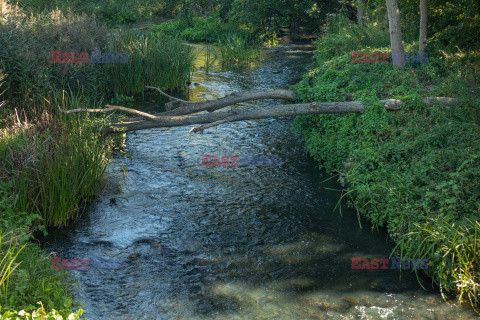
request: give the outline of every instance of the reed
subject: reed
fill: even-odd
[[[0,234],[0,293],[0,297],[8,295],[8,287],[10,276],[14,270],[18,267],[18,264],[15,264],[15,261],[19,253],[24,249],[25,245],[18,249],[11,241],[1,241],[6,238],[5,235]],[[10,239],[11,240],[13,233],[9,231]]]
[[[128,53],[128,63],[113,63],[105,65],[109,86],[112,89],[118,94],[129,96],[144,96],[145,86],[153,86],[168,90],[183,89],[190,78],[190,74],[193,64],[193,57],[191,48],[187,45],[185,45],[178,39],[170,38],[158,33],[149,33],[145,34],[132,30],[120,31],[117,36],[113,39],[110,48],[111,52]]]
[[[233,34],[225,37],[218,42],[218,47],[220,56],[222,62],[226,63],[237,64],[243,65],[248,64],[259,59],[261,54],[261,47],[259,43],[249,41],[244,37],[237,34]]]
[[[459,301],[467,301],[473,306],[479,307],[480,303],[480,278],[477,271],[480,265],[480,257],[478,253],[480,246],[479,231],[480,233],[480,222],[467,220],[453,224],[445,221],[439,223],[433,219],[422,225],[418,224],[414,224],[411,228],[410,232],[406,233],[397,244],[394,251],[398,252],[403,256],[407,256],[413,259],[429,259],[429,267],[426,271],[441,288],[442,294],[446,293],[456,294]]]
[[[107,151],[109,147],[100,139],[91,122],[85,117],[77,116],[58,120],[50,120],[37,126],[33,129],[18,133],[19,137],[15,140],[15,144],[5,147],[6,151],[1,154],[1,162],[13,186],[13,193],[17,195],[15,210],[39,214],[44,220],[47,225],[59,227],[66,225],[68,221],[76,217],[82,204],[94,197],[98,190],[100,180],[107,165]]]
[[[206,44],[204,48],[205,52],[205,62],[204,69],[207,74],[209,73],[211,68],[215,63],[218,58],[217,55],[217,53],[214,47],[210,44]]]

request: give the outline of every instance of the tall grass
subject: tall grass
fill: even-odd
[[[209,73],[210,70],[215,63],[215,62],[217,59],[217,53],[214,47],[210,44],[206,44],[204,48],[205,52],[205,60],[204,69],[206,73]]]
[[[225,37],[218,42],[218,48],[220,56],[222,62],[227,63],[244,65],[252,62],[259,59],[261,54],[261,47],[259,43],[251,42],[244,37],[237,34],[233,34]]]
[[[20,252],[24,249],[25,245],[24,245],[19,249],[10,241],[4,242],[6,241],[1,241],[5,239],[4,235],[0,234],[0,292],[0,296],[6,296],[8,292],[8,286],[11,273],[19,266],[14,264],[17,257]],[[9,232],[11,241],[12,236],[12,232]],[[5,245],[8,248],[4,248]]]
[[[105,26],[98,23],[93,16],[77,15],[70,13],[63,14],[57,10],[32,16],[20,8],[8,4],[7,0],[0,0],[0,7],[2,11],[0,18],[0,74],[7,75],[3,81],[4,99],[10,109],[17,108],[23,108],[32,116],[36,116],[36,109],[41,113],[44,109],[44,102],[51,100],[52,91],[56,88],[75,88],[81,86],[86,92],[88,96],[98,96],[100,88],[104,88],[102,84],[103,76],[99,67],[91,64],[75,64],[67,63],[51,64],[51,51],[59,51],[67,53],[78,52],[91,52],[95,50],[103,50],[107,44],[107,35],[108,31]]]
[[[3,147],[4,152],[0,156],[0,164],[11,182],[13,187],[13,193],[17,195],[15,210],[39,214],[44,220],[46,224],[58,227],[66,225],[68,221],[74,218],[82,204],[96,195],[100,180],[108,163],[106,157],[108,146],[100,140],[92,124],[77,116],[76,118],[59,120],[44,119],[43,128],[39,125],[32,129],[17,133],[20,137],[9,145]]]
[[[153,86],[168,90],[173,90],[178,88],[182,89],[190,79],[190,74],[193,64],[193,57],[191,48],[183,44],[180,40],[164,36],[158,33],[152,33],[144,34],[132,30],[122,31],[113,39],[110,48],[111,52],[128,53],[128,63],[113,63],[105,66],[107,74],[109,85],[116,93],[128,96],[137,95],[144,95],[145,90],[145,86]]]
[[[478,272],[480,268],[480,240],[479,236],[480,228],[480,221],[473,222],[468,220],[464,223],[451,224],[446,222],[438,222],[432,219],[430,222],[422,225],[416,224],[413,225],[410,232],[406,233],[398,243],[395,249],[403,256],[407,256],[413,259],[429,259],[429,268],[436,268],[427,270],[435,282],[441,287],[442,293],[447,292],[456,295],[460,301],[468,301],[473,306],[480,306],[480,276]]]

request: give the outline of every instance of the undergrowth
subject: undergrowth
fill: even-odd
[[[410,259],[428,259],[429,265],[426,271],[445,293],[457,296],[459,300],[479,307],[480,265],[479,243],[480,191],[480,104],[478,53],[471,52],[467,55],[455,52],[429,51],[429,63],[406,66],[402,69],[394,69],[390,63],[364,64],[351,64],[351,50],[389,52],[388,33],[374,26],[370,27],[363,26],[363,37],[357,37],[360,27],[340,21],[339,26],[319,40],[314,63],[304,77],[294,88],[301,101],[345,101],[347,92],[366,105],[365,114],[299,116],[295,120],[296,127],[304,132],[306,147],[312,157],[328,172],[340,174],[347,183],[351,204],[377,228],[384,227],[397,245],[394,252]],[[443,96],[460,98],[456,105],[426,105],[421,99],[427,96]],[[386,112],[380,99],[400,99],[405,103],[398,112]],[[411,41],[406,47],[406,52],[413,52],[417,46]]]

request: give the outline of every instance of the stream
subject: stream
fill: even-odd
[[[104,319],[477,319],[476,315],[469,309],[445,303],[437,288],[423,290],[413,272],[388,269],[352,270],[352,257],[388,259],[393,248],[384,231],[371,231],[371,226],[364,221],[359,223],[356,212],[341,202],[341,214],[338,209],[341,188],[333,178],[318,170],[317,166],[305,152],[301,135],[291,129],[292,118],[286,118],[228,123],[206,130],[204,134],[191,134],[188,127],[151,129],[128,133],[126,140],[127,157],[116,156],[107,171],[102,194],[77,221],[67,228],[50,234],[44,241],[44,248],[64,259],[88,259],[87,269],[70,270],[79,283],[74,292],[75,300],[84,303],[85,317],[92,320]],[[263,60],[248,68],[207,66],[204,47],[195,44],[196,64],[188,94],[188,100],[199,101],[221,97],[234,91],[273,88],[286,88],[298,81],[311,60],[313,45],[292,43],[265,50]],[[202,166],[202,154],[221,156],[240,156],[240,166]],[[279,162],[256,166],[241,161],[249,156],[279,157]],[[238,108],[249,108],[278,102],[268,100],[241,104]],[[431,281],[424,278],[423,286],[431,288]]]

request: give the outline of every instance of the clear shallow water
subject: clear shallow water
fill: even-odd
[[[351,270],[351,257],[388,258],[392,248],[386,241],[386,234],[372,232],[364,222],[361,230],[355,212],[342,207],[342,215],[333,211],[341,193],[329,189],[341,189],[338,185],[317,170],[314,163],[304,152],[301,137],[290,129],[291,118],[225,124],[197,135],[188,133],[189,127],[145,130],[127,134],[128,158],[115,158],[106,177],[106,188],[101,196],[74,225],[45,239],[45,247],[65,259],[90,259],[89,269],[71,271],[81,284],[75,293],[76,300],[84,302],[85,316],[90,319],[477,319],[472,311],[445,304],[436,290],[428,292],[421,289],[414,275],[396,270]],[[309,47],[299,45],[281,47],[267,51],[265,60],[249,69],[231,68],[227,70],[215,69],[205,72],[203,55],[199,54],[192,82],[189,99],[195,101],[220,97],[233,91],[266,88],[285,88],[296,82],[310,60]],[[250,155],[279,156],[281,165],[268,167],[201,167],[201,154],[223,155]],[[239,107],[254,107],[267,101],[244,105]]]

